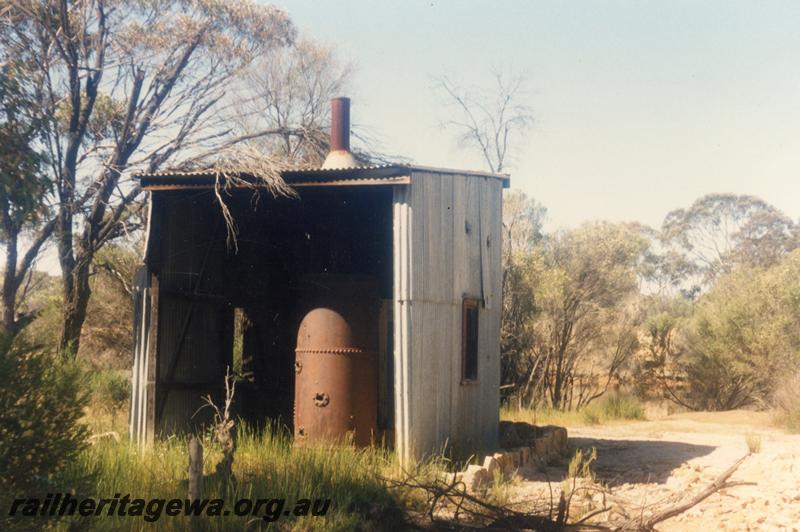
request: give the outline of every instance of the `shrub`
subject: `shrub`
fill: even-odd
[[[686,334],[686,349],[679,362],[684,369],[686,384],[681,400],[688,407],[699,410],[729,410],[751,405],[766,406],[772,397],[778,378],[800,363],[800,330],[797,326],[800,312],[800,249],[784,257],[780,263],[767,269],[741,268],[720,278],[707,294],[702,296],[697,304]]]
[[[95,373],[92,379],[92,402],[94,406],[114,417],[118,412],[122,411],[125,404],[130,398],[131,387],[127,372],[112,371],[99,371]]]
[[[74,362],[57,359],[47,353],[2,338],[0,342],[0,454],[0,500],[5,515],[8,500],[16,496],[52,492],[65,487],[61,485],[65,468],[72,463],[86,444],[87,429],[79,422],[88,399],[83,389],[85,375]],[[75,483],[65,488],[76,488]]]

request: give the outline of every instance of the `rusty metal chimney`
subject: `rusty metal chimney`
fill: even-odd
[[[339,97],[331,99],[331,122],[330,151],[322,165],[322,169],[345,168],[357,167],[358,163],[350,151],[350,99],[346,97]]]

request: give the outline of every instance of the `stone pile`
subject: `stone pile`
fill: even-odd
[[[502,421],[500,425],[499,439],[501,450],[492,454],[485,456],[482,465],[476,464],[469,465],[465,471],[454,474],[456,478],[464,483],[468,491],[475,492],[487,487],[498,473],[505,478],[511,478],[517,470],[529,464],[544,465],[567,454],[567,431],[564,427],[548,426],[539,427],[522,422],[512,422]],[[448,480],[454,479],[452,473]]]

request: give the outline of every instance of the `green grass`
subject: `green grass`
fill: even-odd
[[[560,410],[549,407],[542,407],[534,409],[521,409],[505,407],[501,409],[501,419],[513,421],[522,421],[538,425],[578,426],[595,425],[621,420],[646,420],[644,407],[638,399],[626,394],[611,393],[601,397],[582,409],[572,410]]]
[[[394,455],[381,449],[357,449],[347,446],[292,447],[289,435],[283,430],[271,429],[260,431],[240,426],[233,469],[236,485],[214,478],[214,469],[222,453],[207,442],[204,446],[204,497],[225,499],[225,508],[230,508],[238,498],[261,499],[286,498],[286,508],[291,510],[298,499],[331,499],[331,506],[325,517],[282,517],[270,528],[284,530],[367,530],[394,529],[402,524],[399,510],[405,502],[403,493],[390,490],[381,479],[399,472]],[[77,493],[78,497],[113,497],[117,494],[130,494],[131,498],[184,499],[187,495],[188,442],[184,437],[173,437],[142,451],[124,441],[105,440],[85,450],[66,476],[77,485],[81,478],[91,477],[94,493]],[[147,523],[140,517],[103,516],[99,517],[73,518],[56,523],[56,529],[133,530],[187,530],[190,526],[189,518],[162,515],[156,523]],[[242,530],[250,526],[255,530],[264,529],[260,517],[231,517],[203,517],[203,530]]]
[[[646,419],[644,407],[640,401],[632,396],[624,394],[609,394],[602,397],[588,406],[586,410],[594,410],[600,419],[613,420],[642,420]]]

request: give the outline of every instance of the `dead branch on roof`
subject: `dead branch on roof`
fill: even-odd
[[[251,145],[241,145],[232,149],[219,158],[215,163],[213,169],[215,176],[214,192],[226,225],[228,247],[238,251],[237,239],[238,227],[232,213],[225,200],[225,196],[230,196],[233,189],[248,189],[252,191],[254,204],[258,202],[260,191],[265,190],[271,193],[273,197],[296,197],[297,193],[284,182],[280,174],[281,170],[290,169],[294,166],[281,158],[277,158],[264,153]]]

